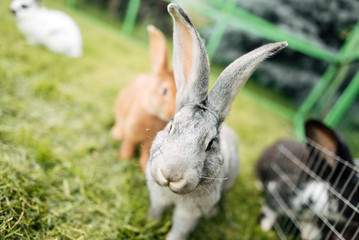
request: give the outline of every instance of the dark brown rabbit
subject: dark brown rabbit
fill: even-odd
[[[359,182],[357,169],[354,165],[350,152],[346,143],[342,137],[336,132],[318,120],[308,120],[305,125],[307,141],[307,144],[301,143],[291,140],[281,140],[268,148],[263,152],[256,166],[257,174],[262,183],[267,194],[267,197],[262,207],[261,222],[261,226],[264,231],[270,230],[279,215],[283,214],[283,210],[279,206],[278,201],[274,196],[278,196],[283,199],[287,206],[294,214],[299,221],[301,234],[304,239],[317,239],[323,236],[323,225],[317,223],[318,215],[335,222],[345,222],[347,218],[355,222],[359,222],[358,206],[359,202],[359,193],[358,188]],[[341,201],[339,195],[348,202]]]

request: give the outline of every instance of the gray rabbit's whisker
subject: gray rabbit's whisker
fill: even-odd
[[[202,185],[200,183],[199,186],[203,188],[208,194],[211,200],[213,201],[213,199],[209,190]]]
[[[201,176],[201,178],[214,180],[223,181],[228,180],[228,178],[227,177],[223,178],[217,178],[207,177]]]

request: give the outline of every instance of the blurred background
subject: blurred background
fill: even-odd
[[[296,119],[297,137],[301,135],[299,128],[304,118],[312,117],[329,120],[331,125],[341,129],[351,140],[352,151],[357,151],[354,145],[358,146],[357,140],[359,136],[353,133],[350,129],[359,129],[358,102],[357,94],[358,90],[353,90],[352,100],[346,106],[340,105],[336,109],[344,109],[340,114],[336,111],[332,112],[330,117],[336,116],[336,121],[326,118],[359,69],[359,64],[356,57],[358,49],[357,33],[352,34],[352,40],[347,41],[358,21],[359,1],[336,0],[322,1],[307,0],[303,1],[291,0],[245,0],[241,1],[231,0],[201,0],[187,1],[178,1],[188,10],[206,43],[212,64],[220,66],[226,66],[243,54],[267,42],[288,40],[289,48],[274,59],[261,64],[258,70],[254,74],[253,81],[257,86],[284,100],[278,103],[293,111],[289,117]],[[122,23],[122,32],[141,39],[146,39],[145,26],[150,23],[159,27],[167,36],[171,36],[172,28],[171,20],[166,11],[166,7],[169,1],[153,0],[144,1],[104,0],[69,0],[69,5],[91,12],[101,12],[106,13],[106,18]],[[326,83],[312,95],[312,102],[308,97],[321,80]],[[342,65],[335,69],[335,73],[329,74],[331,67],[337,67],[338,63]],[[266,101],[275,101],[276,97],[269,96]]]
[[[126,161],[118,161],[119,142],[112,139],[109,132],[114,123],[113,105],[117,94],[139,74],[150,71],[147,25],[151,23],[163,31],[170,46],[172,41],[172,20],[167,11],[168,0],[41,0],[44,6],[66,12],[78,23],[84,38],[83,56],[77,60],[53,53],[42,47],[28,45],[16,27],[16,20],[9,12],[10,0],[0,1],[0,238],[5,239],[164,239],[171,225],[170,212],[160,222],[151,222],[146,219],[149,203],[145,177],[139,169],[137,158]],[[263,233],[258,223],[263,192],[255,186],[254,166],[263,149],[281,137],[303,140],[303,121],[310,117],[319,118],[345,135],[354,157],[359,157],[359,27],[358,22],[359,0],[180,0],[176,2],[184,8],[205,41],[211,64],[211,85],[224,67],[243,54],[267,42],[288,41],[290,46],[262,64],[235,100],[226,123],[234,129],[240,141],[241,170],[233,188],[220,203],[220,214],[213,219],[201,221],[191,239],[279,239],[275,232]]]

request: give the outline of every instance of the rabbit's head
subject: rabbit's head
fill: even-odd
[[[18,16],[28,14],[33,10],[38,8],[40,5],[40,0],[13,0],[10,6],[10,10],[14,15]]]
[[[259,63],[288,45],[285,42],[270,44],[261,47],[243,56],[235,61],[222,72],[209,94],[208,95],[209,69],[209,60],[202,40],[187,15],[178,5],[172,3],[168,5],[168,10],[174,21],[174,39],[173,61],[175,82],[177,87],[176,104],[176,113],[165,129],[158,133],[152,145],[148,169],[156,182],[161,186],[168,187],[173,192],[179,194],[186,194],[195,190],[199,184],[212,178],[220,171],[223,163],[223,158],[220,147],[220,128],[230,109],[231,104],[235,97]]]
[[[164,121],[168,121],[173,115],[175,111],[175,106],[176,88],[173,75],[173,71],[169,64],[169,56],[167,47],[166,40],[162,32],[153,26],[149,25],[147,29],[149,33],[150,37],[150,55],[152,66],[152,75],[150,75],[154,84],[151,85],[149,91],[149,95],[145,103],[145,107],[149,113],[158,117]]]
[[[306,135],[308,143],[308,148],[310,152],[311,159],[309,159],[311,165],[309,167],[314,170],[317,175],[331,186],[343,198],[347,200],[347,202],[339,201],[336,210],[340,212],[347,218],[353,218],[354,221],[359,222],[359,213],[355,213],[353,208],[358,208],[359,204],[359,170],[355,165],[347,144],[343,137],[320,121],[316,120],[308,120],[305,125]],[[332,190],[328,195],[333,194]],[[337,195],[335,198],[340,199]],[[319,147],[319,151],[315,150]]]

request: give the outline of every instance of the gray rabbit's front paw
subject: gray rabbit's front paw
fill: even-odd
[[[218,215],[219,211],[219,207],[218,206],[214,206],[205,216],[208,220],[209,219],[217,215]]]
[[[183,234],[179,234],[175,232],[172,231],[167,235],[166,240],[184,240],[188,239],[188,236]]]
[[[167,206],[162,206],[159,205],[155,206],[151,206],[148,213],[148,219],[157,220],[161,218],[164,214],[167,208]]]

